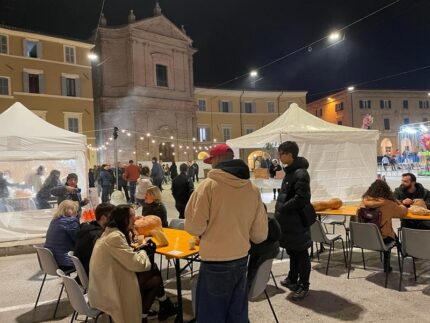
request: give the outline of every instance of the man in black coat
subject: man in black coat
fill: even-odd
[[[284,168],[285,176],[283,180],[280,194],[278,196],[275,208],[275,217],[280,224],[282,233],[280,241],[280,246],[285,248],[290,258],[290,270],[288,276],[280,283],[284,286],[295,292],[293,296],[293,300],[300,300],[307,296],[309,289],[309,278],[311,269],[311,265],[308,250],[311,245],[310,226],[305,226],[303,220],[303,210],[310,202],[311,195],[310,190],[310,179],[307,169],[309,165],[308,161],[302,157],[298,157],[299,148],[296,142],[286,141],[279,146],[278,150],[282,164],[287,166]]]
[[[394,194],[395,198],[408,208],[414,203],[413,199],[423,199],[426,205],[430,210],[430,192],[424,188],[422,184],[416,182],[417,180],[415,175],[411,173],[402,174],[401,185],[395,189]],[[430,221],[424,220],[405,220],[401,220],[402,227],[417,229],[421,229],[430,230]]]
[[[114,205],[107,203],[102,203],[97,206],[95,212],[96,220],[90,222],[86,222],[81,224],[79,232],[77,234],[76,244],[75,248],[74,255],[79,258],[89,276],[89,266],[90,260],[94,246],[95,242],[99,238],[105,227],[109,221],[109,216],[111,212],[115,207]]]
[[[188,175],[188,167],[184,162],[180,166],[180,173],[172,182],[172,193],[175,199],[175,206],[179,213],[179,218],[184,220],[184,211],[190,197],[194,190],[194,185],[192,179]]]

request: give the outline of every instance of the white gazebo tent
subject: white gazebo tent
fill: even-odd
[[[353,201],[358,200],[372,182],[376,179],[377,171],[377,141],[379,137],[379,132],[374,130],[368,130],[337,125],[325,121],[307,112],[294,103],[284,113],[271,123],[250,134],[226,141],[235,151],[235,155],[238,156],[239,149],[252,148],[264,148],[268,142],[276,147],[281,143],[288,140],[297,142],[300,149],[299,156],[304,156],[310,163],[309,171],[311,179],[312,200],[318,200],[338,197],[345,201]]]
[[[79,185],[82,189],[82,195],[87,196],[87,162],[86,153],[87,147],[86,136],[78,133],[71,132],[55,126],[43,120],[20,103],[16,102],[9,108],[0,115],[0,163],[3,167],[8,164],[19,163],[25,161],[31,161],[35,160],[41,162],[55,160],[69,160],[73,162],[73,167],[79,178]],[[13,217],[8,219],[7,213],[0,213],[0,241],[3,240],[7,230],[16,231],[18,240],[21,228],[19,223],[25,216],[25,210],[20,215],[19,212],[13,212]],[[41,225],[40,231],[46,230],[48,226]],[[23,226],[29,227],[29,223],[22,223]],[[62,174],[63,177],[68,174]],[[11,235],[11,231],[7,234]]]

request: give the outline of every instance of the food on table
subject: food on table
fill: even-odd
[[[329,200],[317,201],[312,202],[313,208],[314,206],[315,211],[319,211],[329,209],[339,209],[341,206],[342,208],[343,202],[338,198],[333,198]]]

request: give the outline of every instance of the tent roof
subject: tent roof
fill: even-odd
[[[296,135],[310,138],[320,136],[328,136],[331,140],[335,137],[341,138],[345,135],[350,138],[350,136],[366,138],[372,137],[377,138],[380,132],[373,130],[369,130],[343,126],[334,124],[323,120],[309,113],[302,109],[294,102],[282,115],[267,125],[247,135],[227,141],[227,143],[233,147],[244,148],[258,147],[274,140],[282,140],[283,135]]]
[[[57,127],[42,119],[18,101],[0,115],[0,150],[7,151],[32,150],[35,151],[45,151],[86,150],[86,136],[81,134],[76,133]]]

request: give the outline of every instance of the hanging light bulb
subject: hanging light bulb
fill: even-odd
[[[146,155],[149,155],[149,152],[147,152]]]
[[[181,145],[179,147],[181,150],[183,146]]]
[[[155,142],[155,140],[150,141],[154,144]]]
[[[149,137],[152,135],[150,133],[146,133],[146,136]]]
[[[165,146],[165,143],[163,141],[162,145]]]
[[[131,132],[130,134],[128,131],[127,136],[131,136]]]
[[[127,130],[123,129],[121,131],[122,133],[126,133],[124,132]]]
[[[172,149],[174,147],[176,146],[173,144],[171,144]]]
[[[170,139],[173,140],[175,138],[172,136],[170,136]]]
[[[196,141],[196,138],[194,137],[191,139],[194,141]]]
[[[109,140],[112,141],[113,139],[113,137],[110,137]]]
[[[145,139],[141,136],[140,139],[141,140]]]

